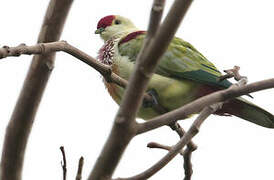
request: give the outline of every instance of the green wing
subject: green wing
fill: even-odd
[[[175,37],[170,44],[167,50],[161,59],[156,69],[156,73],[164,76],[171,77],[179,79],[186,79],[195,81],[201,83],[215,86],[225,88],[229,87],[232,84],[226,80],[219,82],[218,77],[222,75],[213,64],[209,61],[189,43],[180,39]],[[144,34],[135,37],[125,42],[119,43],[119,51],[120,55],[124,56],[128,56],[131,61],[135,61],[140,50],[142,46],[145,36]]]

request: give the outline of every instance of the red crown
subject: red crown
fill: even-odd
[[[111,15],[104,17],[101,19],[100,20],[97,25],[97,29],[102,28],[106,28],[106,27],[111,25],[113,20],[115,19],[115,16],[114,15]]]

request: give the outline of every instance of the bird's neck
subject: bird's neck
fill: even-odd
[[[134,27],[132,28],[121,31],[116,32],[111,34],[111,35],[106,38],[103,38],[105,43],[110,40],[116,39],[120,39],[133,32],[138,31],[138,29]]]

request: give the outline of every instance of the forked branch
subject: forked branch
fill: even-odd
[[[190,142],[193,137],[199,132],[200,127],[207,117],[209,116],[218,110],[222,108],[223,102],[218,102],[218,103],[208,106],[204,107],[197,118],[193,123],[189,129],[182,137],[178,143],[174,146],[170,148],[167,146],[165,146],[153,143],[149,145],[153,147],[157,146],[161,147],[160,148],[169,150],[169,152],[160,160],[152,166],[143,172],[135,176],[127,178],[119,178],[115,180],[139,180],[146,179],[150,177],[156,173],[175,157],[177,154],[181,152],[183,147]],[[192,168],[191,164],[187,164],[191,162],[190,161],[191,152],[188,149],[188,151],[181,153],[186,156],[185,162],[186,161],[188,162],[186,163],[185,164],[185,180],[190,180],[192,173]],[[244,78],[239,81],[238,85],[233,85],[228,89],[233,89],[234,87],[241,86],[245,85],[248,79]]]

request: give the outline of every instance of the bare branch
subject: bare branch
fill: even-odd
[[[63,146],[60,147],[60,149],[62,154],[63,160],[63,164],[61,161],[61,164],[63,172],[63,180],[66,180],[67,169],[66,156],[65,151]]]
[[[69,54],[76,58],[76,59],[81,61],[98,71],[105,79],[108,83],[114,83],[122,87],[126,88],[127,84],[128,84],[127,80],[124,79],[117,75],[118,74],[113,73],[111,67],[100,62],[95,59],[84,52],[71,45],[65,41],[57,41],[59,42],[44,43],[36,44],[38,45],[29,46],[22,44],[16,47],[11,47],[5,46],[2,48],[0,48],[0,59],[15,56],[17,57],[21,55],[45,54],[55,52],[59,52],[59,51],[68,53]],[[164,108],[159,104],[155,104],[152,108],[158,112],[162,114],[166,112]],[[146,102],[150,102],[154,100],[152,98],[149,94],[145,93],[144,95],[144,99]]]
[[[191,177],[192,173],[193,173],[191,160],[192,152],[196,150],[197,149],[197,145],[192,142],[194,141],[190,141],[187,145],[187,147],[184,151],[183,148],[180,152],[181,155],[183,156],[184,160],[185,179],[185,180],[189,180]],[[173,148],[170,146],[164,145],[154,142],[150,142],[147,146],[147,147],[152,148],[157,148],[164,149],[169,151]],[[174,130],[175,130],[180,137],[181,139],[185,133],[185,132],[180,126],[177,122],[170,127]]]
[[[191,160],[192,153],[194,150],[190,148],[187,148],[183,151],[182,149],[179,153],[183,156],[184,160],[184,164],[185,174],[184,180],[188,180],[192,178],[191,177],[193,173],[192,165]],[[173,148],[170,146],[164,145],[154,142],[152,142],[148,144],[147,147],[152,148],[157,148],[167,150],[169,151]]]
[[[265,80],[261,81],[260,81],[243,86],[240,87],[234,86],[231,88],[215,92],[206,96],[200,98],[182,107],[172,111],[160,116],[154,118],[144,123],[140,124],[139,125],[139,129],[137,134],[140,134],[157,128],[162,126],[167,125],[178,120],[183,119],[187,117],[192,114],[194,114],[199,112],[205,107],[218,102],[222,102],[233,98],[254,92],[271,88],[274,88],[274,78],[273,78]]]
[[[228,79],[234,77],[234,78],[236,81],[240,81],[240,79],[242,83],[244,83],[239,85],[243,85],[247,83],[247,77],[243,76],[242,77],[239,73],[240,67],[238,66],[234,66],[233,69],[224,70],[224,71],[226,74],[224,75],[219,77],[218,81],[222,81],[226,79]],[[253,96],[248,95],[251,97]]]
[[[197,119],[195,120],[190,128],[175,146],[173,146],[165,156],[160,160],[148,169],[145,171],[135,176],[127,178],[118,178],[115,180],[137,180],[146,179],[152,176],[162,168],[169,162],[179,153],[180,153],[182,149],[186,144],[190,142],[190,141],[199,131],[199,129],[204,120],[217,109],[209,107],[205,107],[201,112]]]
[[[189,148],[187,148],[184,152],[183,156],[184,158],[184,163],[185,175],[184,180],[190,180],[193,173],[193,170],[191,160],[193,150]]]
[[[185,133],[184,129],[178,124],[180,123],[175,122],[177,123],[172,123],[169,125],[172,129],[176,131],[180,138],[183,137],[183,136]],[[190,141],[190,144],[189,142],[188,147],[194,151],[197,149],[197,146],[194,142]]]
[[[167,146],[162,145],[155,143],[151,143],[147,146],[152,147],[156,147],[168,150],[170,151],[160,160],[148,169],[145,171],[135,176],[127,178],[119,178],[116,180],[135,180],[146,179],[152,176],[156,173],[161,169],[169,162],[179,153],[181,152],[183,147],[187,144],[190,144],[191,139],[198,133],[201,125],[208,116],[209,116],[218,110],[222,108],[223,102],[224,101],[222,101],[215,104],[208,106],[204,107],[197,118],[193,123],[187,132],[183,134],[182,138],[180,140],[176,145],[171,148]],[[191,179],[192,171],[192,165],[190,160],[191,156],[193,150],[191,148],[187,148],[185,152],[182,153],[184,157],[185,179],[185,180],[189,180]],[[233,85],[229,88],[227,89],[230,90],[236,88],[236,87],[245,85],[247,81],[247,77],[242,77],[237,85]]]
[[[165,4],[165,0],[154,0],[152,7],[151,13],[150,15],[150,19],[148,27],[147,36],[148,38],[146,39],[150,39],[150,37],[154,36],[159,26],[161,21],[164,8]]]
[[[82,51],[71,45],[65,41],[57,41],[59,42],[42,43],[35,45],[31,46],[27,46],[24,44],[20,44],[19,46],[15,47],[11,47],[5,46],[2,48],[0,48],[0,59],[3,58],[11,56],[19,56],[23,54],[29,55],[36,54],[44,54],[61,51],[65,52],[73,56],[79,60],[83,62],[97,70],[108,82],[112,82],[117,84],[121,86],[122,87],[126,87],[127,83],[128,82],[115,74],[111,72],[111,67],[102,63],[101,63],[94,58],[90,56]]]
[[[163,149],[169,151],[173,148],[171,146],[163,145],[155,142],[151,142],[147,144],[147,147],[150,148],[154,148]],[[181,150],[180,154],[183,154],[183,151]]]
[[[42,56],[34,56],[30,68],[14,110],[6,131],[1,160],[0,179],[11,180],[20,180],[23,164],[25,151],[29,135],[30,134],[35,115],[37,110],[49,77],[53,68],[55,53],[50,53]],[[58,41],[62,31],[64,23],[73,0],[51,0],[48,7],[38,39],[38,43],[47,42]]]
[[[77,173],[76,178],[76,180],[81,180],[82,178],[82,171],[84,162],[84,158],[82,156],[79,160]]]
[[[184,162],[185,178],[183,179],[187,180],[190,180],[193,172],[191,160],[192,155],[193,154],[191,153],[197,149],[197,145],[192,141],[190,141],[187,145],[186,149],[180,153],[183,157],[184,158]],[[178,122],[174,122],[176,123],[171,123],[169,126],[174,130],[176,131],[180,138],[182,138],[185,133],[184,129],[180,126]]]

